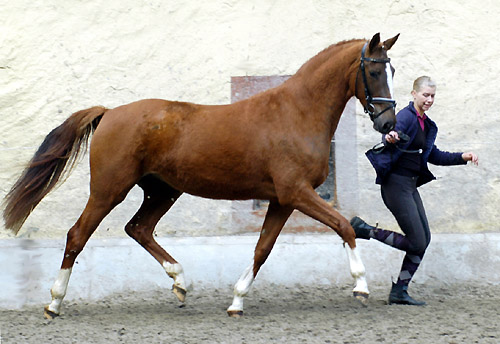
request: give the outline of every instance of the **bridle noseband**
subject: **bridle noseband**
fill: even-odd
[[[364,108],[365,113],[369,114],[371,120],[373,121],[385,112],[391,109],[395,109],[396,105],[396,101],[390,98],[376,97],[372,97],[368,87],[367,77],[365,71],[365,62],[382,63],[389,63],[391,58],[379,59],[365,57],[365,53],[368,42],[366,42],[363,47],[361,54],[360,67],[358,71],[360,70],[362,74],[363,82],[367,105]],[[389,103],[389,106],[379,113],[375,113],[374,103]],[[356,85],[357,83],[357,76],[356,78]]]

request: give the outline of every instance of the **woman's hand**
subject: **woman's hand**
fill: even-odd
[[[478,157],[475,153],[471,152],[467,152],[462,154],[462,157],[464,161],[471,161],[473,165],[478,165]]]
[[[395,143],[400,140],[398,133],[396,131],[392,131],[385,135],[385,140],[389,143]]]

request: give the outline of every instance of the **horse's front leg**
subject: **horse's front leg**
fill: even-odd
[[[346,250],[349,262],[350,270],[352,276],[355,280],[355,286],[353,290],[353,295],[361,304],[366,306],[368,302],[369,292],[367,283],[366,278],[366,274],[364,265],[355,247],[353,248],[348,245],[343,244]]]
[[[243,315],[243,298],[247,295],[256,276],[261,267],[264,263],[269,255],[283,226],[293,211],[293,208],[281,206],[278,202],[271,201],[269,205],[259,239],[255,249],[253,264],[247,267],[234,287],[234,296],[232,305],[227,310],[228,315],[234,317],[238,317]]]
[[[351,274],[355,280],[355,286],[353,290],[353,296],[364,305],[368,303],[369,292],[366,280],[365,268],[356,248],[355,233],[349,222],[317,194],[312,187],[303,187],[300,193],[295,193],[301,195],[297,199],[293,199],[291,202],[296,209],[309,216],[319,221],[333,229],[344,241],[344,247],[346,248]]]

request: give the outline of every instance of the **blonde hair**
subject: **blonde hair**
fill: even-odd
[[[428,76],[420,76],[414,81],[413,86],[413,90],[417,92],[421,90],[424,86],[433,87],[431,88],[436,88],[436,83]]]

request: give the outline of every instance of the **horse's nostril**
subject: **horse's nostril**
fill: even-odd
[[[387,122],[383,125],[383,129],[384,133],[388,133],[389,132],[394,128],[394,124],[391,122]]]

